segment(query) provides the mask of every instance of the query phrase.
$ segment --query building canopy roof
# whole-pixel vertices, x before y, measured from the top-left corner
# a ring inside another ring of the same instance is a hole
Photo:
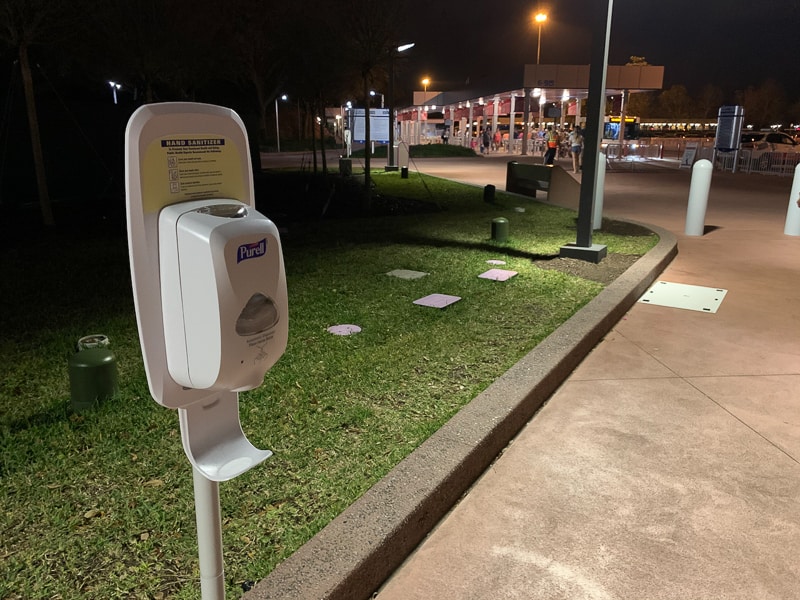
[[[527,91],[538,96],[541,90],[554,90],[547,94],[548,98],[556,99],[566,95],[570,98],[584,99],[588,97],[589,77],[589,65],[533,65],[524,65],[522,85],[516,89],[501,91],[487,88],[483,89],[473,88],[446,92],[426,91],[415,91],[413,101],[415,106],[431,105],[441,107],[448,107],[461,103],[488,100],[497,96],[505,97],[510,96],[524,97]],[[606,77],[606,95],[618,95],[624,90],[631,93],[658,90],[662,89],[664,67],[649,65],[628,65],[622,66],[608,65]]]

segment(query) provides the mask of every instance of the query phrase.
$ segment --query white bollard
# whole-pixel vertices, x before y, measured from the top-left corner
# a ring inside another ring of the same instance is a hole
[[[597,160],[596,182],[593,209],[593,230],[599,230],[602,226],[602,217],[604,197],[604,184],[606,169],[606,154],[598,151]]]
[[[800,236],[800,163],[795,168],[792,188],[790,194],[784,232],[785,235]]]
[[[702,236],[704,232],[705,216],[707,206],[713,168],[712,163],[706,159],[702,159],[695,162],[692,172],[685,230],[685,234],[691,236]]]

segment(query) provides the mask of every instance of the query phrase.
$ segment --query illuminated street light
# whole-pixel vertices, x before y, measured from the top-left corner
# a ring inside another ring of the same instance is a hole
[[[117,83],[113,81],[108,81],[109,84],[112,90],[114,104],[117,104],[117,90],[121,89],[121,84]]]
[[[388,95],[390,121],[389,134],[389,145],[387,149],[387,170],[394,170],[397,168],[395,164],[394,145],[394,137],[397,120],[394,104],[394,81],[395,77],[394,72],[395,59],[399,53],[409,50],[415,46],[414,42],[401,45],[390,52],[390,67]]]
[[[537,24],[538,29],[537,44],[537,59],[536,63],[539,64],[540,62],[541,36],[542,25],[547,19],[547,13],[539,12],[534,15],[534,20]]]
[[[372,96],[380,95],[381,97],[381,107],[383,110],[384,106],[384,101],[385,99],[384,94],[372,90],[368,93]]]
[[[280,152],[280,143],[279,122],[278,97],[276,97],[274,103],[275,101],[275,110],[276,130],[277,152]],[[284,101],[288,100],[288,95],[284,94],[280,96],[280,100]]]
[[[430,80],[428,77],[424,77],[421,82],[423,85],[425,94],[427,94],[427,90],[429,83],[430,85]]]

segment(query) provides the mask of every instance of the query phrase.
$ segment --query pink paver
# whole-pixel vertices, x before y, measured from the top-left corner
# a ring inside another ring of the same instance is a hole
[[[461,297],[442,294],[432,294],[414,301],[413,302],[414,304],[438,308],[443,308],[460,300]]]
[[[349,335],[361,332],[361,327],[353,324],[342,324],[340,325],[335,325],[327,328],[327,332],[337,335]]]

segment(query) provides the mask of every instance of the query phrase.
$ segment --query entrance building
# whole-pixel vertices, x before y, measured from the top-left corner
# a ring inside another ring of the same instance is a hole
[[[581,116],[581,105],[588,95],[589,65],[525,65],[521,87],[505,91],[478,90],[474,89],[447,92],[425,91],[414,92],[413,105],[397,110],[398,139],[412,145],[443,142],[477,148],[481,132],[488,126],[493,136],[500,132],[501,150],[511,153],[532,154],[537,150],[537,132],[549,126],[565,129],[576,124],[583,125],[586,119]],[[621,96],[620,117],[624,122],[626,101],[632,93],[660,90],[663,84],[663,66],[642,65],[608,66],[605,96]]]

